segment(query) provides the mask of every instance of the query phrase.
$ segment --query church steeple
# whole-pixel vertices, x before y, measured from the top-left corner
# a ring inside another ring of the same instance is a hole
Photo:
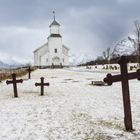
[[[60,26],[60,25],[56,20],[55,15],[55,11],[53,11],[53,21],[49,27],[52,27],[50,26],[55,25]]]
[[[59,28],[60,24],[56,21],[55,12],[54,10],[53,13],[53,21],[50,25],[49,28],[50,26],[50,35],[51,33],[50,37],[53,33],[54,34],[56,35],[56,34],[61,36],[59,33]]]

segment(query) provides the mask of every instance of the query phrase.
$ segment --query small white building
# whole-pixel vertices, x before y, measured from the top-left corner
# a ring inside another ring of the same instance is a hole
[[[34,64],[35,66],[46,67],[53,67],[51,66],[55,67],[68,66],[69,64],[69,55],[68,57],[69,48],[66,47],[62,42],[62,36],[61,36],[59,31],[60,25],[55,19],[55,15],[53,21],[49,27],[50,27],[50,34],[48,38],[48,42],[43,45],[35,50],[34,53]]]

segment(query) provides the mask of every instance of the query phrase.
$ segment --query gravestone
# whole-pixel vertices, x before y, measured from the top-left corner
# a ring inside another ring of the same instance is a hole
[[[91,81],[92,86],[93,85],[100,86],[105,86],[105,82],[101,81]]]
[[[51,84],[47,83],[44,83],[44,77],[39,78],[41,79],[41,83],[35,83],[35,86],[40,86],[41,88],[41,96],[45,95],[44,94],[44,86],[49,86]]]
[[[32,78],[31,77],[31,74],[32,70],[30,66],[29,66],[27,70],[25,71],[28,71],[28,79]]]
[[[120,68],[121,72],[121,74],[119,75],[112,76],[111,74],[107,74],[106,78],[104,78],[104,82],[108,84],[108,85],[112,85],[112,83],[117,82],[121,82],[122,84],[122,92],[123,98],[124,114],[124,121],[126,130],[129,131],[133,130],[132,123],[131,108],[130,100],[129,89],[129,85],[128,80],[136,79],[140,80],[140,70],[139,68],[136,72],[130,73],[128,73],[127,66],[128,60],[126,56],[122,56],[120,60],[119,61]]]
[[[16,74],[14,72],[12,75],[12,80],[7,80],[6,82],[7,86],[9,84],[13,84],[14,96],[14,97],[18,97],[17,87],[17,83],[22,83],[24,81],[22,79],[18,80],[16,80]]]
[[[117,66],[114,66],[114,69],[117,70]]]

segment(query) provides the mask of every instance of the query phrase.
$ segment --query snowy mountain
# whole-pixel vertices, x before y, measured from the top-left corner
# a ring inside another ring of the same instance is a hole
[[[114,57],[119,56],[126,55],[130,55],[135,53],[136,51],[136,43],[134,37],[132,36],[130,37],[129,35],[129,37],[122,40],[118,42],[115,46],[113,51],[111,55]],[[69,57],[70,59],[70,65],[76,65],[83,64],[92,60],[94,60],[93,56],[91,56],[88,54],[84,53],[76,54],[70,53]]]
[[[91,60],[92,60],[92,56],[89,55],[85,53],[76,54],[70,53],[69,56],[69,61],[70,65],[77,65],[85,63]]]
[[[115,47],[114,48],[112,55],[115,56],[130,55],[136,51],[136,44],[135,40],[130,37],[126,38],[117,43]]]
[[[32,60],[28,58],[26,59],[14,56],[12,56],[8,54],[4,53],[0,53],[0,68],[11,67],[17,67],[31,63],[32,63]]]
[[[10,66],[6,64],[1,61],[0,62],[0,68],[4,68]]]

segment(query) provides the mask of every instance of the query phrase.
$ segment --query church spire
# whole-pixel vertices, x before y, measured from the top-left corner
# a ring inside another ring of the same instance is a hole
[[[56,20],[55,15],[55,11],[53,11],[53,21],[49,27],[52,27],[50,26],[55,25],[60,26],[60,25]]]

